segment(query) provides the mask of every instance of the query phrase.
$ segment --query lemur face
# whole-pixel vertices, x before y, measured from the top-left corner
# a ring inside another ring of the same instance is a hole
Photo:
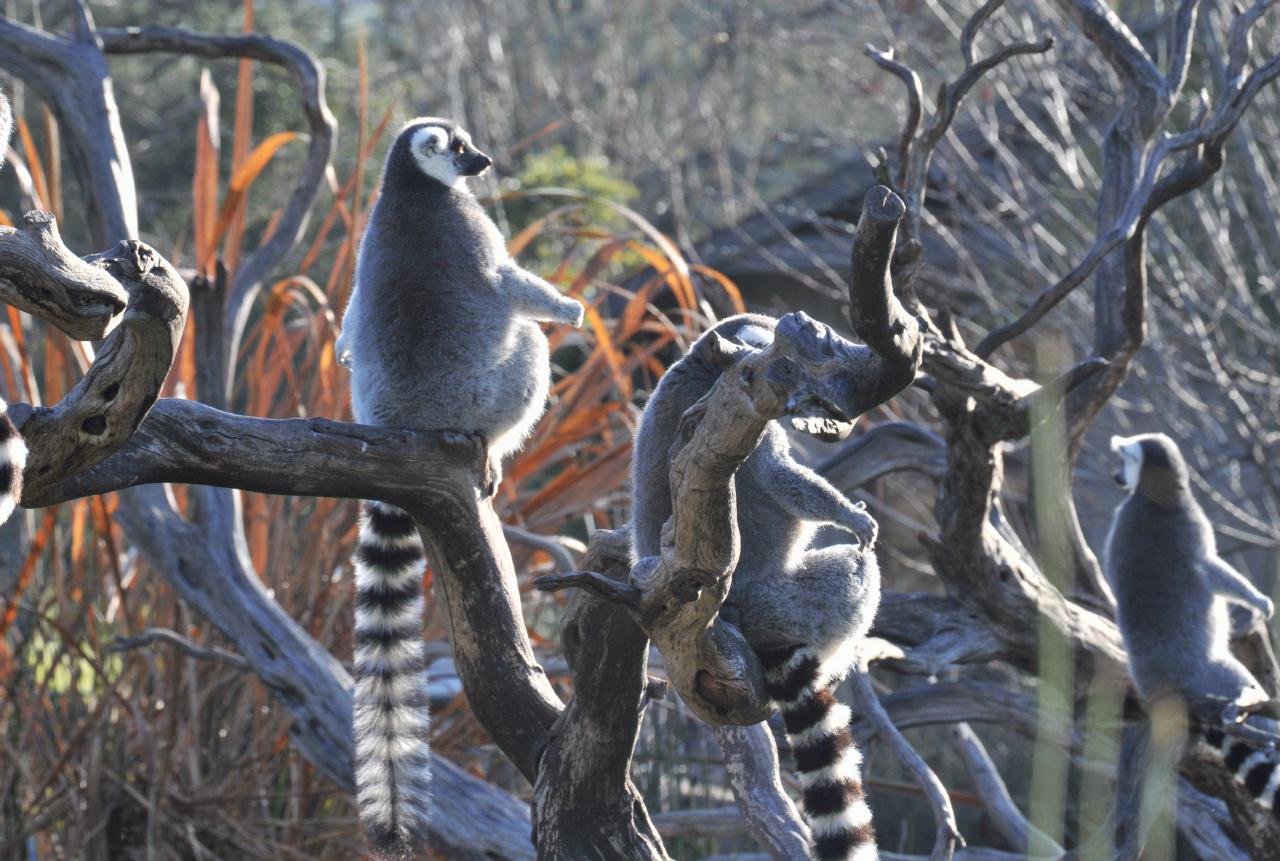
[[[411,126],[409,148],[417,165],[423,172],[450,188],[458,187],[464,177],[479,176],[492,164],[492,160],[472,144],[468,132],[448,121],[423,120],[419,125]]]
[[[1116,482],[1127,491],[1132,492],[1138,485],[1143,459],[1143,453],[1140,436],[1129,437],[1113,436],[1110,443],[1112,451],[1120,455],[1122,459],[1121,469],[1115,473],[1113,477]]]
[[[1144,471],[1149,471],[1150,475],[1168,475],[1178,482],[1186,482],[1186,468],[1177,444],[1163,433],[1149,433],[1128,437],[1112,436],[1111,449],[1121,455],[1123,462],[1122,469],[1113,478],[1130,493],[1138,487]]]

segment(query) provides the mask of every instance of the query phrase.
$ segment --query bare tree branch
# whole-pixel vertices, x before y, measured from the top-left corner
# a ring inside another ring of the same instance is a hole
[[[903,766],[913,777],[924,792],[933,812],[936,828],[935,844],[930,857],[931,861],[950,861],[956,850],[966,843],[960,834],[948,793],[938,777],[900,732],[882,705],[871,684],[865,665],[861,665],[854,670],[849,679],[859,720],[868,722],[878,730],[879,738],[888,745]]]
[[[333,156],[337,124],[325,100],[325,68],[312,54],[296,44],[261,34],[230,35],[202,33],[179,28],[151,26],[139,28],[97,31],[105,54],[173,53],[211,58],[241,57],[273,64],[289,72],[295,81],[309,129],[308,152],[293,189],[270,235],[237,267],[225,310],[226,354],[231,372],[253,301],[263,281],[300,239],[306,220]]]
[[[0,226],[0,301],[49,322],[69,337],[80,340],[94,340],[104,337],[116,323],[129,298],[120,284],[99,268],[85,263],[63,245],[53,215],[43,212],[29,212],[24,216],[22,230]]]

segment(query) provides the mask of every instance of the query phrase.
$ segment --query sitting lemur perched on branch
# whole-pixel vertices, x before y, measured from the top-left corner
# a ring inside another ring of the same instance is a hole
[[[878,526],[861,503],[853,504],[823,478],[793,459],[784,428],[775,420],[767,425],[762,441],[734,475],[741,549],[723,615],[738,626],[765,668],[766,691],[781,711],[793,749],[816,859],[869,859],[876,857],[875,839],[859,771],[861,757],[850,734],[850,710],[834,698],[834,687],[856,664],[858,643],[868,632],[880,600],[880,574],[873,549]],[[686,355],[667,370],[647,403],[636,437],[633,470],[632,550],[636,560],[661,555],[663,528],[673,510],[668,474],[683,414],[714,387],[724,370],[720,358],[735,350],[763,350],[773,344],[776,319],[744,314],[721,322],[695,342]],[[849,532],[857,543],[812,549],[815,528],[826,523]]]
[[[1226,603],[1240,603],[1270,620],[1275,605],[1218,555],[1212,525],[1190,490],[1188,466],[1176,443],[1164,434],[1145,434],[1131,437],[1112,437],[1111,447],[1123,460],[1115,479],[1130,493],[1114,513],[1106,550],[1106,570],[1117,601],[1117,618],[1129,655],[1134,684],[1146,702],[1174,696],[1191,705],[1209,698],[1223,703],[1228,720],[1268,700],[1268,695],[1250,671],[1230,653],[1231,626]],[[1200,737],[1223,758],[1232,774],[1263,807],[1280,817],[1280,753],[1235,738],[1218,727],[1209,727]]]
[[[465,179],[485,172],[492,160],[473,145],[467,132],[449,120],[421,117],[402,127],[387,156],[380,193],[359,250],[355,282],[336,350],[352,374],[352,408],[357,421],[373,425],[450,431],[480,441],[489,451],[488,493],[497,482],[502,458],[520,447],[544,411],[550,380],[548,342],[538,322],[582,324],[583,305],[509,259],[501,233],[466,186]],[[375,852],[400,858],[416,851],[425,840],[429,783],[428,718],[422,633],[424,549],[413,518],[400,509],[373,500],[364,507],[354,561],[357,585],[354,726],[358,807]]]

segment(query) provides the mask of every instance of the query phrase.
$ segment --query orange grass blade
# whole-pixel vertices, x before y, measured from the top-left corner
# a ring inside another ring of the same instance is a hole
[[[209,278],[213,276],[216,243],[213,238],[217,215],[217,200],[219,141],[219,95],[208,69],[202,69],[199,88],[201,112],[197,122],[195,166],[192,183],[194,250],[198,270]]]
[[[24,153],[35,191],[37,208],[42,209],[49,209],[51,205],[50,200],[48,178],[41,158],[25,118],[19,117],[17,121],[17,126]]]
[[[52,112],[47,104],[42,106],[42,113],[45,131],[47,159],[47,177],[48,195],[47,202],[58,221],[64,222],[63,214],[61,159],[60,130]]]
[[[254,148],[240,168],[233,173],[226,197],[223,202],[213,237],[213,243],[215,247],[221,242],[228,228],[234,213],[243,200],[252,184],[282,147],[298,137],[297,132],[287,131],[271,135]]]
[[[247,157],[252,140],[253,98],[253,83],[252,60],[243,57],[238,64],[236,107],[231,166],[233,173],[241,168]],[[234,272],[241,254],[246,223],[247,200],[242,198],[235,209],[223,247],[223,259],[228,270]],[[251,34],[254,30],[254,5],[252,0],[246,0],[244,9],[243,32]]]

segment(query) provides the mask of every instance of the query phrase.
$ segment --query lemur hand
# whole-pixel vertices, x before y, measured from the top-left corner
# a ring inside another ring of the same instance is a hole
[[[563,321],[570,324],[575,327],[581,327],[584,317],[585,310],[583,304],[578,300],[566,297],[563,306],[564,316]]]
[[[878,536],[878,523],[866,510],[866,504],[860,501],[852,505],[843,522],[837,525],[852,533],[857,539],[859,544],[865,551],[873,548]]]
[[[349,343],[346,337],[345,329],[338,337],[335,342],[334,349],[337,363],[349,370],[352,368],[352,364],[353,358]]]

